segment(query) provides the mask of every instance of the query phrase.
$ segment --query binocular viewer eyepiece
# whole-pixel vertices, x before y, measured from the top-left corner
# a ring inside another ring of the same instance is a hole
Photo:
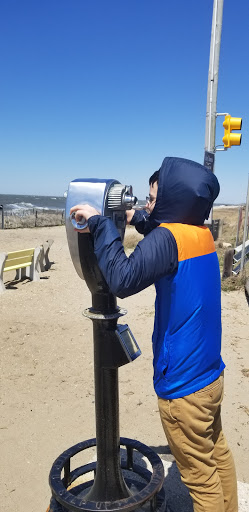
[[[99,213],[111,219],[116,226],[123,242],[126,223],[126,216],[125,212],[133,207],[136,203],[137,199],[133,194],[132,186],[123,185],[115,179],[102,179],[87,178],[73,180],[69,185],[66,204],[66,228],[69,248],[72,260],[78,274],[82,279],[86,279],[86,274],[89,274],[89,266],[91,261],[93,267],[97,265],[94,256],[93,250],[87,234],[82,235],[74,229],[83,230],[87,227],[87,221],[82,217],[77,223],[75,217],[75,212],[70,215],[70,209],[78,204],[88,204],[96,209]],[[91,256],[87,257],[87,253],[91,253]],[[86,266],[86,259],[88,263]]]
[[[130,209],[137,203],[137,198],[133,194],[132,186],[128,186],[118,183],[114,183],[110,188],[107,195],[107,206],[109,210],[125,210]]]

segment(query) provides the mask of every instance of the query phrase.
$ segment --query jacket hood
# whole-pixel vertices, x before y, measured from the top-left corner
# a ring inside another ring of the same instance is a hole
[[[157,198],[154,209],[150,216],[150,223],[154,226],[158,225],[162,222],[175,223],[182,223],[196,225],[202,225],[208,217],[213,204],[219,193],[220,189],[219,183],[215,175],[207,168],[200,164],[193,161],[181,158],[167,157],[164,160],[160,169]]]

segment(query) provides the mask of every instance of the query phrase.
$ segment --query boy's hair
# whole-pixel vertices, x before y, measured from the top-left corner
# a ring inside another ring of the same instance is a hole
[[[159,178],[160,169],[156,171],[155,171],[149,179],[149,185],[153,186],[155,182],[158,182]]]

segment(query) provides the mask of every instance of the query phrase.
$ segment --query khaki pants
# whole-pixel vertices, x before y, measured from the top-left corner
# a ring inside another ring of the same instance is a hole
[[[219,378],[209,385],[201,390],[182,398],[167,400],[159,398],[159,407],[162,423],[171,451],[174,456],[183,481],[188,488],[192,499],[195,512],[238,512],[237,491],[237,481],[233,458],[222,431],[221,418],[221,404],[223,396],[223,382],[224,378],[222,373]]]

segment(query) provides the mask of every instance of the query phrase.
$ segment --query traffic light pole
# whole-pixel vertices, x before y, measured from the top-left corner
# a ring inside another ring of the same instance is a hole
[[[223,0],[214,0],[213,5],[213,11],[212,26],[210,47],[209,70],[208,76],[207,99],[206,117],[205,142],[204,165],[214,173],[215,159],[215,141],[216,127],[217,105],[218,76],[219,66],[220,47],[223,12]],[[207,223],[212,230],[213,210],[211,209]]]
[[[213,7],[212,27],[210,49],[209,70],[208,77],[207,100],[206,118],[205,139],[205,144],[204,165],[214,172],[215,154],[215,142],[216,126],[217,104],[218,77],[219,65],[220,48],[223,12],[223,4],[224,0],[214,0]]]

